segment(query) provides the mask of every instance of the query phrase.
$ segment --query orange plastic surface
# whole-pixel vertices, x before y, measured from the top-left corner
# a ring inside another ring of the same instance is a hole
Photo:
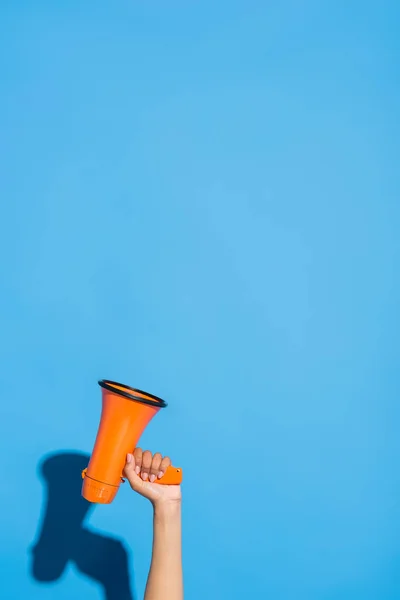
[[[128,399],[117,393],[119,389],[123,391],[125,387],[114,385],[115,392],[102,388],[102,408],[100,422],[91,457],[87,468],[83,473],[82,495],[87,501],[106,504],[113,502],[122,480],[127,453],[132,453],[136,446],[142,433],[147,425],[160,409],[155,406],[148,405]],[[182,480],[182,470],[174,467],[168,467],[163,477],[154,483],[170,485],[179,485]],[[140,392],[141,397],[146,398],[146,394]]]
[[[166,470],[162,478],[154,480],[154,483],[168,485],[180,485],[182,482],[182,469],[171,466],[169,466]]]

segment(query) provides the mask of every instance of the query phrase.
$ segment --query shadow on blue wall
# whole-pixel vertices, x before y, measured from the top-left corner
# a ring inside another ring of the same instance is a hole
[[[41,524],[37,539],[32,548],[31,574],[36,581],[44,583],[56,581],[62,576],[68,564],[73,563],[79,572],[102,586],[105,600],[134,600],[129,573],[128,554],[122,542],[116,538],[105,536],[84,526],[84,521],[93,505],[81,497],[81,472],[88,464],[89,456],[83,453],[71,452],[46,455],[39,467],[40,475],[47,487],[47,497],[44,502],[42,511]]]

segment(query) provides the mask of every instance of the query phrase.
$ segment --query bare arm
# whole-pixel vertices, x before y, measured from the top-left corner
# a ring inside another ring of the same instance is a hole
[[[152,560],[144,600],[183,600],[182,546],[181,537],[181,495],[180,486],[166,486],[153,483],[156,478],[161,475],[170,463],[168,458],[162,459],[161,455],[157,454],[153,457],[150,452],[142,453],[141,449],[136,449],[134,456],[128,454],[125,474],[132,488],[152,502],[154,510],[153,522],[154,526]],[[141,476],[137,475],[138,470]]]
[[[181,542],[181,516],[180,503],[173,505],[161,505],[155,507],[154,516],[154,531],[152,561],[145,594],[145,600],[183,600],[183,596]]]

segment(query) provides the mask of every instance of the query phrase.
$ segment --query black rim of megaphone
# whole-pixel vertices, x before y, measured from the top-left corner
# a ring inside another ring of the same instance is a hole
[[[121,383],[110,380],[99,380],[98,383],[101,387],[116,394],[124,397],[130,400],[159,408],[163,408],[167,406],[167,403],[162,399],[156,396],[149,393],[136,388],[131,387]],[[142,394],[146,396],[146,398],[134,394]],[[116,389],[115,385],[124,389]],[[130,391],[123,391],[128,390]]]

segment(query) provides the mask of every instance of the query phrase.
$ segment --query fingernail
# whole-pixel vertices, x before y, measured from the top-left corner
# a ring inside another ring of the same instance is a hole
[[[128,464],[132,462],[132,456],[131,454],[127,454],[126,462],[128,463]]]
[[[158,474],[158,478],[161,479],[163,476],[164,474],[161,470]]]
[[[136,466],[135,471],[138,476],[140,473],[140,467],[138,466]]]
[[[156,475],[152,474],[151,473],[149,480],[152,484],[154,482],[156,478]]]
[[[148,478],[148,473],[146,472],[142,474],[142,478],[145,482]]]

